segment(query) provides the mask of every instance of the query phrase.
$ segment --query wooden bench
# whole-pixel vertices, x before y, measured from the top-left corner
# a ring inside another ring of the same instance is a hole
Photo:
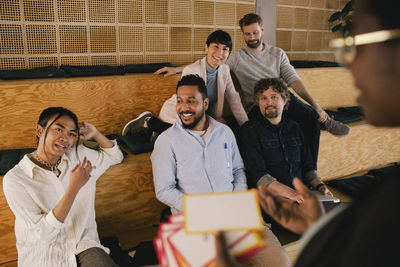
[[[91,122],[105,134],[120,134],[124,125],[145,110],[149,110],[157,115],[164,101],[174,93],[180,75],[169,77],[156,76],[151,74],[128,74],[120,76],[48,79],[13,81],[0,81],[0,122],[0,149],[35,147],[36,141],[34,128],[41,110],[49,106],[64,106],[77,113],[80,120]],[[122,163],[112,167],[99,179],[96,195],[96,218],[100,237],[117,236],[123,249],[131,248],[141,241],[151,240],[157,233],[160,213],[166,206],[156,200],[153,186],[150,153],[134,155],[130,152]],[[344,176],[363,170],[400,160],[400,129],[376,128],[361,122],[351,124],[351,134],[343,138],[337,138],[324,131],[322,132],[318,165],[320,174],[326,180]],[[355,99],[358,93],[354,88],[351,74],[344,68],[316,68],[312,69],[298,69],[298,73],[307,87],[323,108],[330,108],[356,105]],[[2,188],[2,176],[0,179],[0,264],[9,263],[5,266],[16,266],[17,253],[15,248],[14,217],[5,200]]]

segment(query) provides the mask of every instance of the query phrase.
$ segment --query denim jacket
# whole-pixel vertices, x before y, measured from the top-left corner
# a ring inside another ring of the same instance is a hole
[[[293,188],[292,182],[294,177],[301,178],[307,185],[312,180],[320,177],[314,168],[314,163],[311,155],[304,141],[304,138],[299,126],[296,122],[283,115],[280,126],[273,125],[264,117],[260,114],[244,124],[241,129],[241,139],[240,146],[242,155],[246,169],[248,184],[249,187],[255,187],[259,185],[267,185],[276,180],[281,183]]]

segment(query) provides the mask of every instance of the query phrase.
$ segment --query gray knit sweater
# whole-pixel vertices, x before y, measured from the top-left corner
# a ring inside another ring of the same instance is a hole
[[[254,88],[256,83],[263,78],[281,78],[289,85],[300,79],[294,68],[290,63],[286,53],[280,48],[268,45],[263,43],[263,50],[259,52],[252,52],[246,47],[233,51],[230,55],[226,63],[234,73],[238,79],[240,83],[243,95],[242,102],[246,112],[249,112],[254,104]]]

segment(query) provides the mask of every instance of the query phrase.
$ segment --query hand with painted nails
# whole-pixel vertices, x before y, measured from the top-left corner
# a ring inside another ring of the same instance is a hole
[[[292,181],[296,191],[300,194],[303,199],[303,203],[299,203],[283,197],[272,194],[265,186],[258,186],[258,193],[259,201],[264,211],[284,227],[294,232],[295,233],[302,234],[324,214],[323,208],[320,202],[297,177]]]

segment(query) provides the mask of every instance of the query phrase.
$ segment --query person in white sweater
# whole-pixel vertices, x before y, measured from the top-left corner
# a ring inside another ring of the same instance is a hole
[[[77,116],[71,111],[61,107],[51,107],[43,110],[36,125],[37,147],[35,151],[24,156],[22,160],[3,177],[3,190],[8,203],[15,216],[15,230],[19,266],[117,266],[108,254],[110,250],[100,244],[95,217],[95,203],[96,180],[112,165],[120,163],[123,159],[123,155],[116,142],[108,139],[91,124],[86,122],[78,124]],[[101,149],[97,151],[81,145],[74,145],[74,141],[93,139],[100,144]]]
[[[218,30],[211,33],[206,40],[205,48],[206,56],[203,58],[187,66],[183,69],[182,76],[190,74],[196,74],[205,80],[207,88],[207,96],[210,101],[207,113],[219,122],[226,123],[223,117],[223,112],[224,100],[226,99],[238,124],[241,125],[249,119],[242,105],[239,93],[235,90],[228,65],[224,64],[232,48],[232,40],[228,33],[221,30]],[[178,120],[178,116],[176,112],[176,94],[175,94],[165,102],[162,107],[158,118],[152,115],[150,111],[145,111],[136,118],[128,123],[124,128],[122,135],[145,135],[149,136],[153,132],[160,133],[167,129]]]

